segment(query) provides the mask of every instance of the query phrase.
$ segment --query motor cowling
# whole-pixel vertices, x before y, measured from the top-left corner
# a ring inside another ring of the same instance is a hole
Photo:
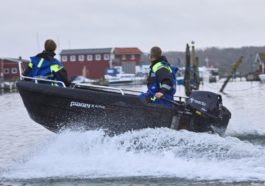
[[[212,92],[204,91],[193,91],[190,96],[186,101],[186,105],[188,110],[192,113],[192,117],[190,123],[190,129],[194,131],[201,132],[206,132],[208,131],[216,133],[222,133],[224,132],[228,124],[228,122],[231,117],[231,113],[224,107],[222,103],[222,99],[221,95]],[[223,132],[219,132],[215,130],[222,130]]]
[[[222,99],[221,95],[212,92],[204,91],[193,91],[190,96],[186,101],[187,105],[188,108],[199,113],[211,116],[216,117],[220,116],[220,113],[222,109]]]

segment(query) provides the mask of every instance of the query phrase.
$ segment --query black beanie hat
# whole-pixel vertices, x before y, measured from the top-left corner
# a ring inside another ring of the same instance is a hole
[[[150,51],[151,58],[152,57],[157,58],[157,59],[161,57],[162,56],[162,52],[161,48],[160,48],[156,46],[154,47],[152,47]]]
[[[53,40],[49,39],[47,40],[46,40],[44,45],[45,51],[50,52],[54,52],[55,51],[57,46],[56,45],[56,44]]]

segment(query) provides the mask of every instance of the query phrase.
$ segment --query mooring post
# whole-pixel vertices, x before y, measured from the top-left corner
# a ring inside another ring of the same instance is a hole
[[[199,71],[198,66],[199,68],[199,58],[197,57],[195,57],[195,61],[193,65],[193,73],[194,79],[193,77],[194,81],[194,88],[195,90],[199,90],[200,80]]]
[[[191,69],[190,58],[190,49],[188,43],[186,46],[186,50],[185,57],[186,55],[185,59],[186,58],[185,64],[186,62],[185,67],[184,81],[185,91],[186,96],[190,96],[192,89],[191,91],[190,82],[190,73]]]
[[[230,71],[228,76],[226,80],[222,86],[220,90],[220,92],[224,92],[223,91],[231,78],[232,78],[237,69],[243,61],[243,56],[241,56],[233,65],[231,71]]]
[[[195,43],[194,41],[190,42],[192,43],[191,56],[191,63],[192,69],[191,73],[192,73],[190,76],[191,85],[191,89],[198,90],[199,88],[200,81],[199,76],[199,72],[198,68],[199,64],[199,58],[196,56]]]

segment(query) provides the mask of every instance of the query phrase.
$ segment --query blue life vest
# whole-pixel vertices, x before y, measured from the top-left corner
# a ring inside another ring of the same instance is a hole
[[[56,59],[51,60],[53,61],[44,60],[46,59],[42,58],[36,56],[34,57],[30,57],[31,61],[28,66],[32,69],[31,70],[27,75],[27,76],[32,77],[38,77],[46,79],[61,81],[63,81],[57,73],[59,71],[63,68],[63,65]]]
[[[154,103],[163,104],[164,104],[168,105],[169,103],[161,99],[157,100],[154,96],[155,96],[155,93],[159,92],[160,89],[163,88],[163,86],[169,86],[167,85],[162,85],[159,83],[160,81],[157,75],[156,76],[156,72],[162,68],[166,68],[170,73],[172,77],[173,85],[174,86],[170,88],[164,96],[166,99],[173,100],[173,97],[176,91],[176,73],[178,69],[177,67],[171,67],[168,62],[166,62],[162,61],[157,63],[150,69],[149,76],[151,82],[148,84],[148,88],[147,95],[152,98],[151,99]],[[165,87],[165,88],[169,88],[167,87]]]

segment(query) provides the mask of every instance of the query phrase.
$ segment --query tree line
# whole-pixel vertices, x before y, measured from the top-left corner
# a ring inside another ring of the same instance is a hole
[[[232,48],[223,48],[213,47],[202,49],[196,49],[196,54],[199,58],[200,64],[199,66],[207,66],[215,67],[219,68],[220,75],[226,75],[230,70],[237,59],[241,56],[243,56],[243,62],[238,69],[238,74],[245,75],[251,72],[256,72],[259,67],[255,60],[257,53],[265,52],[265,46],[260,47],[248,46],[250,47]],[[171,64],[180,67],[185,67],[185,52],[177,51],[169,51],[164,53],[168,60]],[[144,64],[148,64],[148,56],[145,52],[142,57],[142,61]]]

